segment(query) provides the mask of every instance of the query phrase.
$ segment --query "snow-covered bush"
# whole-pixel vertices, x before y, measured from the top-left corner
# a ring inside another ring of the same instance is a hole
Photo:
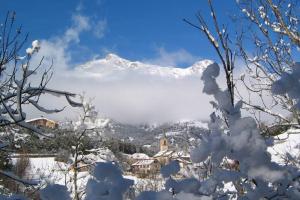
[[[121,171],[117,166],[112,163],[97,163],[93,172],[92,177],[88,182],[86,188],[86,200],[121,200],[125,194],[125,193],[133,183],[133,181],[128,179],[124,179]]]
[[[111,162],[98,162],[95,166],[87,183],[84,194],[86,200],[122,200],[129,188],[133,185],[133,181],[128,179],[123,178],[122,173],[119,167]],[[71,195],[66,186],[54,184],[50,184],[41,190],[40,194],[42,200],[66,200],[71,199]]]
[[[19,195],[3,196],[5,195],[0,194],[0,199],[3,200],[27,200],[27,199]]]
[[[45,188],[40,191],[40,198],[43,200],[71,200],[70,195],[71,194],[67,191],[67,187],[62,185],[54,184],[50,185],[49,185]]]
[[[296,109],[300,110],[300,63],[298,62],[296,62],[291,70],[293,70],[291,72],[287,72],[283,73],[280,79],[274,82],[272,86],[272,90],[273,94],[282,95],[283,95],[287,94],[288,96],[296,101],[295,106],[291,109]]]
[[[180,168],[179,162],[177,160],[173,160],[175,161],[171,161],[168,165],[163,166],[161,169],[161,173],[163,177],[168,177],[175,174],[179,172]]]

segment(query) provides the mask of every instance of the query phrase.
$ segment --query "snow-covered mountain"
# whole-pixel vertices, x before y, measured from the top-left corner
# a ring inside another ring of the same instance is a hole
[[[76,70],[82,73],[89,73],[94,75],[92,76],[103,76],[115,73],[133,72],[138,74],[159,76],[166,77],[180,78],[188,76],[200,75],[207,66],[213,62],[210,60],[205,60],[199,61],[195,63],[191,66],[186,68],[181,68],[170,66],[163,67],[161,66],[149,64],[137,61],[130,61],[126,59],[120,57],[114,54],[109,54],[104,58],[90,61],[84,64],[79,66]]]

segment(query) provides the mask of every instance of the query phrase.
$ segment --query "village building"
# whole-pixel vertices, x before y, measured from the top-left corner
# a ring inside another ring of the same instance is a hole
[[[160,171],[161,165],[157,159],[142,159],[144,160],[140,160],[132,164],[132,172],[137,175],[137,176],[142,177],[150,176],[156,174]]]
[[[40,128],[40,127],[44,128],[48,128],[53,129],[58,128],[58,123],[52,120],[48,119],[44,117],[39,117],[41,118],[36,118],[28,120],[26,122],[32,125]]]
[[[146,160],[151,158],[147,155],[143,153],[135,153],[131,155],[129,155],[129,157],[127,159],[128,162],[131,166],[134,162],[135,163],[140,160]]]
[[[135,161],[137,161],[143,159],[149,159],[150,158],[147,154],[141,153],[135,153],[131,155],[130,158]]]

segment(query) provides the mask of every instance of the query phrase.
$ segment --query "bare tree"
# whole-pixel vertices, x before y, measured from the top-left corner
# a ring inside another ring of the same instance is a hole
[[[37,66],[31,66],[30,64],[31,56],[39,50],[40,46],[38,41],[32,41],[32,47],[26,49],[27,55],[23,56],[20,55],[20,51],[27,39],[27,35],[23,38],[21,34],[21,27],[17,28],[16,32],[13,31],[15,27],[15,12],[9,12],[6,17],[4,24],[1,27],[0,44],[1,48],[0,53],[0,78],[1,76],[0,85],[0,126],[4,126],[14,124],[31,129],[36,133],[43,135],[41,131],[33,126],[30,125],[25,122],[26,114],[23,109],[24,105],[30,105],[43,112],[48,114],[60,112],[64,109],[48,109],[40,105],[39,101],[41,96],[45,94],[64,96],[70,105],[75,106],[80,106],[80,104],[76,103],[71,100],[71,97],[75,97],[75,94],[63,91],[48,88],[47,85],[53,74],[51,71],[52,65],[40,75],[40,83],[36,85],[32,85],[32,81],[38,69],[42,66],[43,58]]]
[[[234,107],[235,101],[235,87],[233,73],[235,66],[235,62],[236,52],[234,51],[234,47],[230,39],[228,30],[227,26],[223,24],[221,26],[219,23],[212,2],[212,0],[208,0],[208,3],[211,14],[211,16],[213,23],[213,27],[208,27],[210,26],[199,11],[196,15],[199,24],[193,23],[186,19],[183,19],[183,21],[201,31],[206,37],[215,50],[221,63],[222,64],[226,79],[227,89],[231,104],[232,107]],[[225,122],[228,127],[228,120],[225,116],[231,111],[228,110],[219,110],[222,114]]]
[[[57,109],[49,109],[41,105],[39,101],[42,95],[48,94],[65,97],[68,103],[72,106],[81,106],[81,104],[75,102],[70,98],[75,97],[75,94],[69,92],[48,88],[47,86],[53,74],[51,73],[52,65],[47,68],[42,74],[38,75],[38,71],[41,67],[43,63],[43,59],[42,58],[37,66],[32,66],[31,61],[32,55],[38,52],[40,48],[40,43],[36,40],[32,42],[32,47],[26,49],[26,54],[22,55],[23,48],[28,38],[28,34],[24,35],[22,33],[22,27],[17,27],[15,23],[16,16],[16,12],[8,12],[4,21],[0,26],[0,126],[3,127],[14,124],[31,130],[40,137],[48,137],[49,135],[44,134],[42,130],[37,128],[25,122],[26,114],[24,111],[24,106],[32,106],[38,110],[48,114],[60,112],[65,108]],[[16,180],[25,184],[36,184],[36,183],[25,181],[20,179],[16,176],[0,169],[0,174]],[[0,143],[0,149],[5,148],[8,144]],[[33,84],[33,79],[35,82],[38,77],[40,80],[37,84]]]
[[[249,93],[249,99],[239,96],[247,107],[251,110],[258,121],[260,121],[259,116],[262,113],[275,117],[276,121],[285,124],[291,124],[295,123],[300,124],[300,115],[298,110],[294,109],[295,102],[289,95],[271,95],[271,85],[283,75],[290,71],[295,63],[295,55],[297,55],[300,47],[299,18],[300,9],[299,5],[299,1],[290,0],[286,1],[282,0],[264,0],[252,1],[239,1],[238,5],[244,14],[244,19],[243,23],[249,25],[246,27],[247,31],[243,31],[237,39],[240,54],[244,61],[247,67],[247,76],[241,76],[239,81],[245,86]],[[273,110],[278,108],[290,114],[293,117],[287,117]],[[255,103],[253,100],[253,96],[259,97],[260,101]],[[253,44],[250,48],[249,49],[249,44]],[[269,102],[271,98],[271,103]]]
[[[84,152],[86,148],[83,143],[83,139],[86,135],[89,132],[94,130],[93,122],[94,122],[97,116],[97,113],[94,106],[89,102],[91,101],[86,102],[83,96],[81,96],[82,110],[79,121],[74,124],[75,142],[75,146],[73,147],[74,151],[74,160],[72,165],[73,173],[74,198],[77,200],[81,199],[82,195],[83,195],[83,191],[80,191],[78,185],[78,173],[81,169],[83,167],[79,165],[80,162],[84,163],[88,166],[91,163],[85,163],[84,157]]]
[[[235,59],[235,53],[232,49],[228,31],[227,26],[219,24],[217,18],[216,13],[212,4],[212,0],[208,0],[209,7],[210,9],[214,27],[212,28],[209,27],[206,21],[200,12],[196,15],[199,24],[195,24],[185,19],[183,21],[198,29],[202,32],[204,33],[208,40],[214,48],[222,64],[226,77],[227,88],[230,94],[231,102],[232,105],[234,105],[234,89],[233,74]],[[214,32],[216,36],[213,35]]]

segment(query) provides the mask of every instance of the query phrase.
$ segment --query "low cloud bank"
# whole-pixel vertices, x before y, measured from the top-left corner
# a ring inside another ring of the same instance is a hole
[[[93,98],[93,102],[99,111],[100,116],[111,118],[124,123],[136,124],[139,123],[161,123],[182,120],[207,119],[212,110],[209,101],[211,100],[209,96],[202,94],[202,83],[199,76],[187,76],[182,78],[168,77],[146,74],[136,73],[133,71],[121,71],[111,74],[100,76],[94,73],[84,73],[75,69],[60,68],[56,68],[53,80],[49,83],[49,87],[79,93],[85,93],[85,96]],[[61,107],[66,104],[63,98],[48,97],[42,99],[42,103],[51,107],[56,106]],[[58,119],[71,118],[76,117],[78,110],[67,108],[64,112],[51,116]],[[39,113],[31,110],[31,115],[39,115]]]

